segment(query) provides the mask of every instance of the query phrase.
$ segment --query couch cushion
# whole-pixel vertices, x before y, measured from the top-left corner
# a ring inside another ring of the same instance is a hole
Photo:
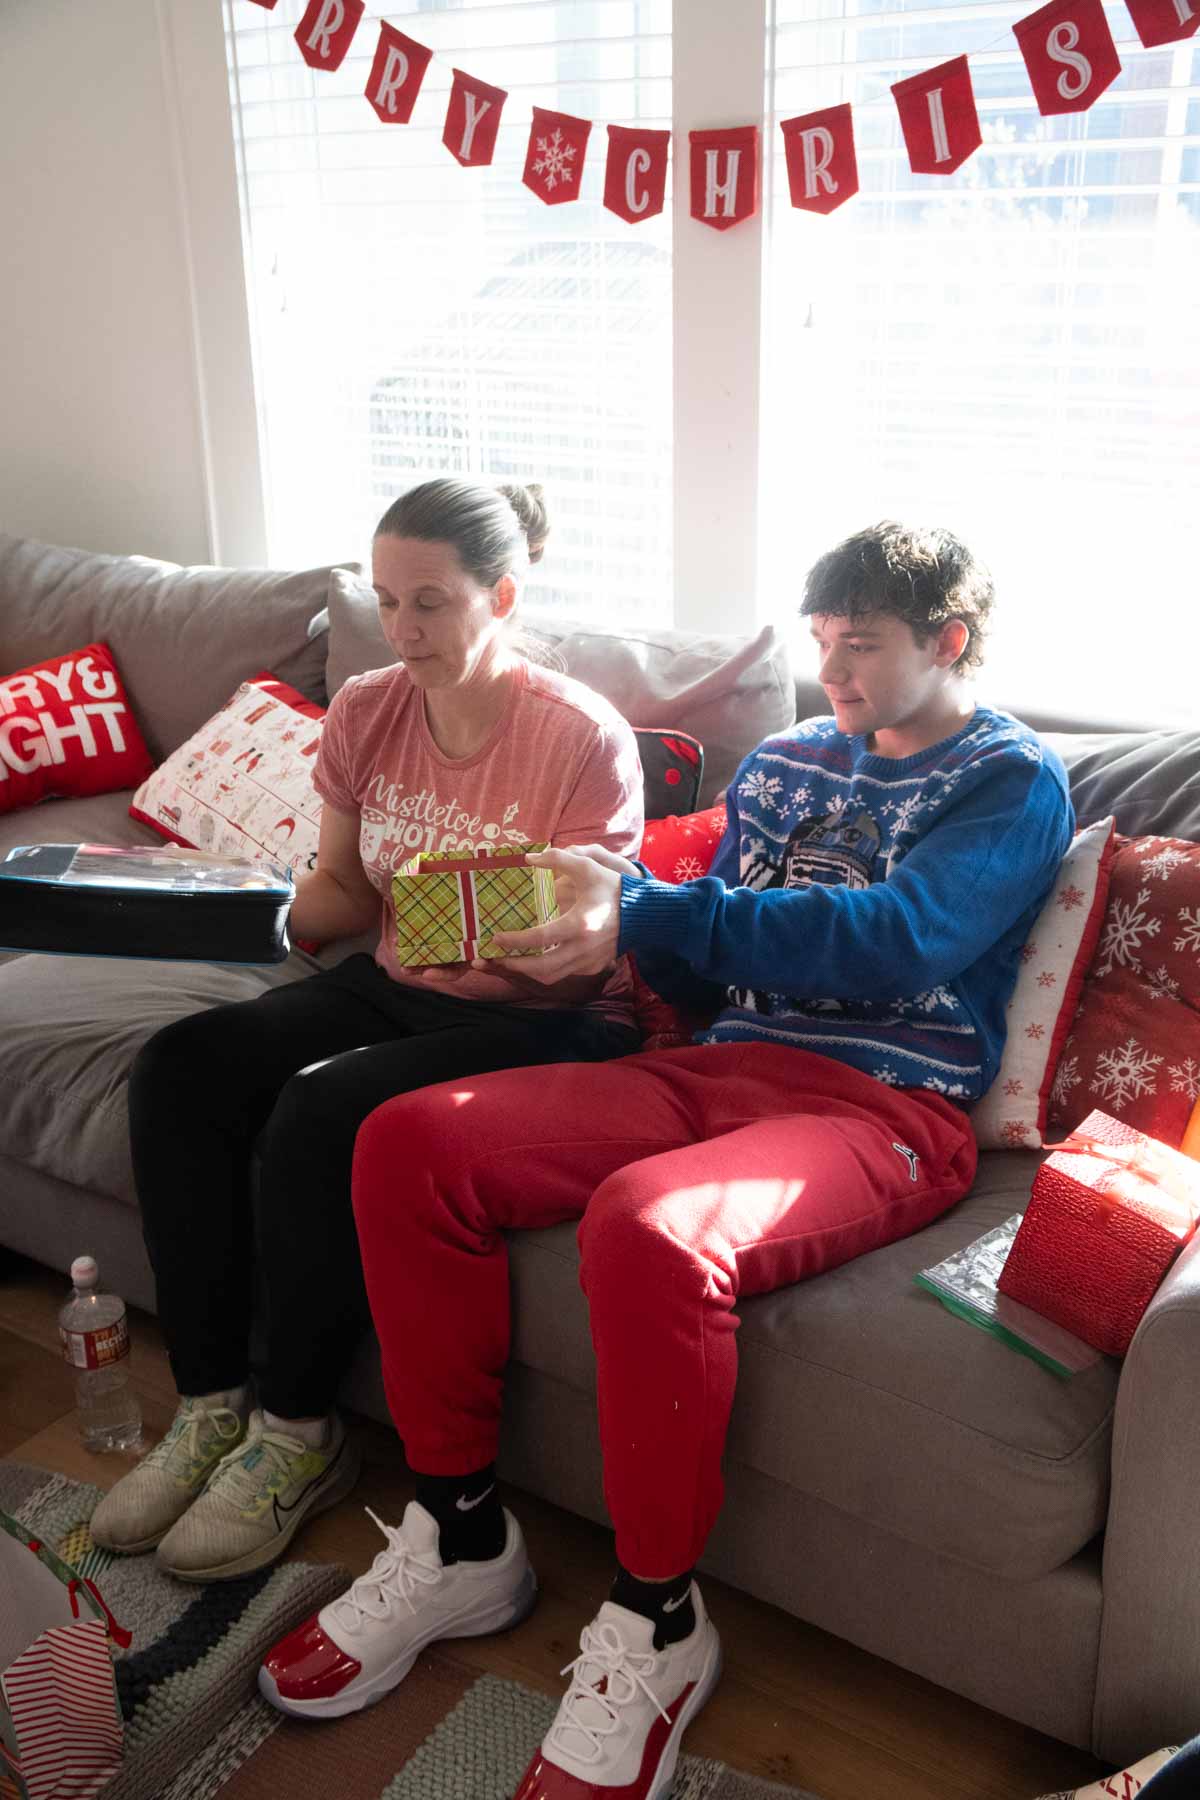
[[[332,569],[325,567],[296,573],[181,566],[139,557],[116,557],[54,547],[0,532],[0,674],[99,638],[109,643],[152,755],[158,760],[178,746],[226,701],[238,684],[266,668],[316,702],[324,701],[325,636],[309,627],[326,605]]]
[[[24,955],[0,964],[0,1154],[64,1181],[133,1204],[135,1200],[129,1156],[125,1082],[134,1057],[148,1037],[173,1020],[212,1005],[248,998],[310,972],[312,964],[294,954],[282,965],[252,967],[114,959]],[[186,1154],[186,1121],[181,1121],[181,1153]]]
[[[1200,731],[1166,730],[1149,732],[1069,733],[1047,735],[1046,741],[1058,752],[1068,771],[1072,798],[1081,825],[1113,813],[1120,833],[1127,836],[1156,835],[1181,837],[1200,842]]]
[[[1108,1359],[1066,1382],[946,1312],[912,1277],[1023,1208],[1040,1157],[1026,1152],[987,1152],[973,1194],[925,1231],[808,1282],[745,1302],[738,1336],[740,1371],[729,1441],[731,1458],[914,1543],[1013,1579],[1031,1579],[1059,1566],[1100,1530],[1106,1517],[1110,1430],[1119,1367]],[[590,1395],[596,1381],[585,1304],[578,1287],[574,1226],[514,1235],[509,1245],[514,1283],[514,1356]]]
[[[706,758],[699,805],[706,806],[725,788],[742,758],[769,734],[786,728],[794,719],[794,692],[786,644],[771,625],[752,636],[703,636],[689,632],[616,627],[611,630],[529,609],[520,620],[560,660],[567,673],[605,695],[634,727],[683,731],[699,739]],[[374,592],[365,581],[336,571],[330,584],[328,686],[331,697],[350,676],[395,660],[380,627]]]

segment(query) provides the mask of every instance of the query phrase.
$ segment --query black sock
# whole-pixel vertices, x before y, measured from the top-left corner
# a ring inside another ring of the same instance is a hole
[[[416,1475],[416,1499],[435,1519],[439,1526],[439,1549],[444,1565],[462,1561],[490,1560],[502,1554],[506,1539],[506,1525],[496,1485],[495,1464],[462,1476]]]
[[[609,1597],[615,1603],[654,1622],[654,1648],[659,1649],[688,1637],[695,1628],[696,1620],[691,1594],[692,1570],[663,1582],[642,1581],[619,1564]]]

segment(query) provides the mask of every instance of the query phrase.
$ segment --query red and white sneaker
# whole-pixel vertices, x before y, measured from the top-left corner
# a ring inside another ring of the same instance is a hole
[[[518,1523],[505,1511],[507,1533],[504,1551],[493,1560],[442,1565],[437,1522],[421,1504],[411,1501],[398,1528],[387,1526],[366,1508],[387,1539],[388,1548],[377,1555],[371,1569],[340,1596],[276,1644],[259,1667],[258,1686],[264,1697],[284,1712],[303,1717],[330,1718],[356,1711],[378,1700],[406,1676],[422,1649],[435,1640],[489,1634],[515,1625],[528,1615],[537,1600],[537,1585]]]
[[[671,1785],[685,1728],[706,1702],[720,1676],[721,1646],[694,1583],[690,1589],[697,1622],[689,1638],[655,1651],[652,1621],[608,1601],[581,1636],[581,1655],[568,1667],[573,1679],[555,1719],[515,1793],[514,1800],[663,1800]]]

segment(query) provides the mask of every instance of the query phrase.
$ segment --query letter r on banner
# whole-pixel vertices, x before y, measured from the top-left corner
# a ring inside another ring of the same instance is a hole
[[[432,52],[397,30],[385,21],[381,21],[377,50],[365,92],[378,117],[385,123],[408,123],[431,57]]]
[[[853,130],[851,104],[844,104],[782,121],[791,203],[793,207],[827,215],[858,191],[859,186]]]
[[[454,68],[454,79],[448,105],[442,142],[463,167],[485,166],[492,162],[501,114],[508,91],[488,85]]]
[[[605,177],[604,206],[631,224],[658,215],[663,210],[671,131],[608,125],[609,145]]]
[[[1200,28],[1200,0],[1126,0],[1126,5],[1143,46],[1152,47],[1189,38]]]
[[[924,174],[951,174],[981,145],[982,137],[975,105],[967,57],[962,56],[902,81],[892,86],[912,171]]]
[[[718,230],[724,230],[753,216],[757,209],[758,127],[748,126],[689,132],[690,154],[690,211],[693,218]]]
[[[334,70],[339,67],[352,41],[365,9],[365,0],[311,0],[294,35],[306,64],[315,69]]]
[[[1039,111],[1045,116],[1087,110],[1120,72],[1119,58],[1106,20],[1102,0],[1054,0],[1012,27],[1027,67]]]

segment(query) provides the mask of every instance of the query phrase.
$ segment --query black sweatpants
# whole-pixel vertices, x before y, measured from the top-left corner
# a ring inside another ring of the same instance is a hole
[[[324,972],[247,1001],[216,1007],[179,1020],[149,1039],[134,1063],[128,1088],[133,1164],[162,1326],[178,1392],[198,1395],[240,1385],[250,1374],[250,1325],[257,1291],[265,1311],[263,1362],[256,1371],[261,1404],[283,1417],[316,1416],[330,1410],[359,1333],[369,1318],[349,1192],[357,1127],[384,1099],[428,1085],[511,1067],[619,1056],[638,1049],[638,1034],[584,1010],[550,1010],[469,1001],[394,982],[364,953]],[[396,1203],[404,1205],[403,1162],[396,1170]],[[250,1179],[255,1146],[261,1162],[257,1184]]]

